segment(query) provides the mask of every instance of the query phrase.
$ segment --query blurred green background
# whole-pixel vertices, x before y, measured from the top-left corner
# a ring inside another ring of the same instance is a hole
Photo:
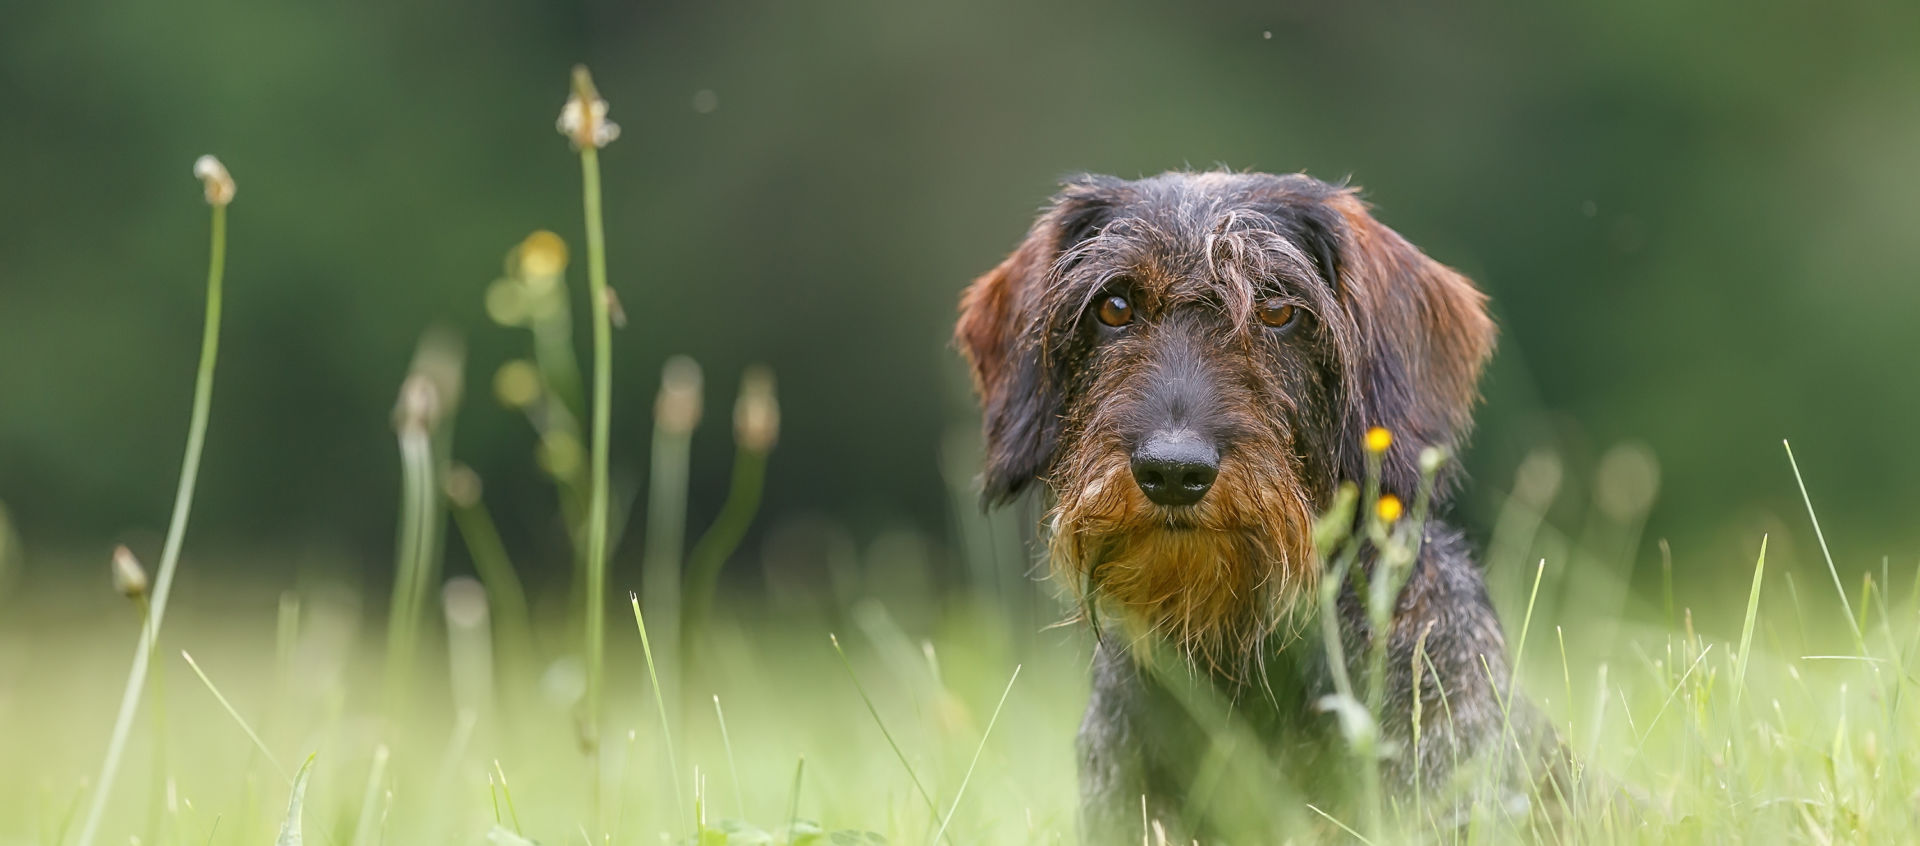
[[[633,321],[616,342],[615,475],[642,479],[660,361],[687,352],[706,366],[708,414],[696,439],[690,513],[697,531],[719,505],[732,449],[728,413],[743,366],[767,361],[777,369],[785,420],[759,532],[816,514],[862,542],[910,531],[940,558],[954,531],[941,444],[976,419],[948,333],[959,288],[1010,249],[1060,175],[1085,170],[1137,176],[1190,165],[1307,172],[1364,185],[1381,218],[1489,290],[1503,330],[1460,516],[1482,538],[1527,454],[1558,456],[1557,515],[1585,515],[1596,466],[1620,443],[1643,443],[1659,461],[1659,500],[1639,547],[1640,575],[1659,572],[1652,540],[1670,538],[1679,578],[1742,588],[1761,532],[1774,532],[1775,553],[1808,561],[1814,549],[1779,441],[1793,439],[1840,559],[1912,565],[1911,479],[1920,478],[1914,325],[1920,302],[1920,4],[1871,2],[1490,4],[705,2],[338,2],[68,0],[6,4],[0,23],[0,489],[33,563],[58,550],[100,562],[113,541],[157,537],[176,476],[199,331],[207,212],[188,168],[199,153],[219,153],[236,176],[224,351],[188,562],[273,581],[314,562],[355,561],[372,586],[390,565],[398,472],[388,413],[417,336],[435,322],[465,333],[472,358],[456,453],[477,468],[520,561],[564,577],[567,561],[524,420],[494,403],[486,384],[525,336],[487,321],[481,299],[507,248],[540,227],[580,244],[579,166],[554,128],[572,62],[590,63],[625,135],[604,153],[612,278]],[[641,544],[630,538],[616,557],[616,581],[629,582]]]

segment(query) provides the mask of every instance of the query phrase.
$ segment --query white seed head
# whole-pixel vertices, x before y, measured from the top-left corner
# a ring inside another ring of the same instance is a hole
[[[113,585],[116,591],[127,598],[137,600],[144,598],[149,588],[149,580],[143,567],[127,546],[116,546],[112,554],[111,572]]]
[[[212,155],[203,155],[196,160],[193,171],[195,176],[203,182],[206,200],[210,205],[225,206],[231,203],[236,192],[236,186],[227,169],[219,159]]]
[[[743,448],[762,454],[770,452],[778,438],[780,414],[772,371],[764,366],[756,365],[746,370],[734,411],[734,424],[737,443]]]
[[[611,108],[605,99],[600,98],[585,67],[576,65],[573,75],[572,93],[564,106],[556,124],[557,131],[568,137],[575,149],[602,148],[619,137],[620,127],[606,118]]]
[[[690,357],[679,355],[671,358],[664,365],[662,383],[656,402],[656,424],[666,431],[677,434],[689,434],[698,425],[702,412],[702,378],[700,366]]]

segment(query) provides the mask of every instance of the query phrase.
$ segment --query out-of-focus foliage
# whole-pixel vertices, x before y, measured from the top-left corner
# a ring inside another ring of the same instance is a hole
[[[936,458],[943,433],[973,419],[947,335],[957,290],[1010,248],[1058,175],[1083,169],[1134,176],[1185,165],[1308,171],[1365,185],[1382,218],[1492,292],[1504,335],[1470,465],[1479,481],[1463,507],[1473,519],[1505,495],[1524,456],[1543,446],[1562,456],[1567,478],[1591,478],[1614,443],[1642,440],[1659,462],[1660,501],[1646,537],[1668,536],[1699,577],[1743,567],[1757,531],[1795,529],[1782,548],[1810,551],[1778,440],[1793,437],[1843,557],[1876,557],[1906,523],[1920,456],[1906,438],[1920,412],[1911,321],[1920,311],[1920,6],[1898,3],[1271,4],[1075,3],[515,3],[493,0],[322,3],[68,1],[10,5],[0,16],[0,493],[28,541],[82,543],[157,524],[174,472],[195,352],[206,211],[187,169],[197,154],[216,151],[236,175],[226,350],[195,531],[214,545],[306,544],[383,554],[398,480],[386,412],[420,328],[438,319],[467,332],[474,374],[490,374],[520,340],[486,320],[481,298],[506,249],[540,227],[579,242],[578,169],[552,128],[572,61],[589,61],[626,135],[605,153],[612,279],[632,320],[616,347],[615,474],[641,479],[660,360],[688,352],[719,375],[774,362],[786,410],[764,513],[823,512],[868,531],[905,522],[938,532],[949,512]],[[458,434],[460,454],[488,480],[510,541],[552,535],[525,425],[473,391]],[[695,437],[694,522],[717,510],[732,446],[721,414]],[[738,388],[715,379],[709,403]]]

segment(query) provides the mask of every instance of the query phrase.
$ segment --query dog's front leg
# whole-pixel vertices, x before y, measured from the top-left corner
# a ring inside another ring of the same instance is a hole
[[[1180,830],[1175,799],[1155,775],[1165,771],[1169,762],[1151,760],[1157,747],[1153,715],[1160,694],[1143,678],[1130,656],[1103,643],[1096,647],[1090,700],[1078,736],[1082,842],[1090,845],[1139,842],[1145,829],[1157,822],[1171,835]]]

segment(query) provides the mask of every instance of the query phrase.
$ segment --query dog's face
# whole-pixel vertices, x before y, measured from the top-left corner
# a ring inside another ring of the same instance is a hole
[[[971,365],[986,417],[986,499],[1001,502],[1041,479],[1054,497],[1052,549],[1056,570],[1070,588],[1215,667],[1244,656],[1286,620],[1315,577],[1310,524],[1341,481],[1363,477],[1365,430],[1384,425],[1397,436],[1381,467],[1382,490],[1410,497],[1418,483],[1417,454],[1423,446],[1455,447],[1466,432],[1479,373],[1494,340],[1482,297],[1466,279],[1433,261],[1373,219],[1351,191],[1302,176],[1173,173],[1133,182],[1093,176],[1069,183],[1011,256],[967,289],[956,337]]]

